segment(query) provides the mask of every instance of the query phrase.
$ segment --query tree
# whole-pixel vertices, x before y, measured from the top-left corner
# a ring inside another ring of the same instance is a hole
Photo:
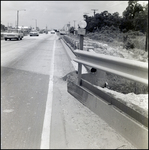
[[[116,12],[112,14],[107,11],[104,11],[99,14],[99,13],[94,14],[96,15],[91,17],[86,15],[83,16],[85,20],[87,23],[86,31],[89,32],[93,32],[100,31],[103,27],[107,26],[109,27],[113,26],[117,28],[119,28],[120,23],[121,21],[121,17],[119,17],[119,13],[117,12]]]
[[[95,17],[90,17],[86,15],[84,15],[84,18],[87,23],[87,24],[86,28],[85,28],[87,32],[93,32],[94,27],[94,23],[93,18]]]
[[[113,24],[113,26],[118,27],[119,27],[121,20],[121,19],[118,12],[114,12],[116,13],[113,13],[112,18],[111,17]]]
[[[118,12],[116,12],[112,14],[107,11],[104,11],[100,13],[96,13],[94,16],[90,16],[86,15],[83,16],[86,22],[87,22],[87,26],[86,29],[87,33],[89,32],[93,32],[100,31],[103,27],[108,26],[106,27],[110,27],[112,26],[118,29],[120,29],[120,31],[126,32],[130,30],[139,31],[143,32],[144,33],[146,32],[147,16],[148,8],[148,4],[145,8],[138,3],[138,1],[130,1],[130,0],[128,1],[128,5],[126,9],[126,10],[123,11],[123,17],[120,17]]]
[[[128,1],[128,5],[126,9],[127,10],[124,10],[123,14],[123,18],[121,24],[121,30],[126,29],[127,31],[129,30],[133,30],[145,32],[145,26],[143,26],[147,23],[145,23],[147,18],[145,18],[145,14],[143,6],[141,4],[137,3],[139,1],[129,1],[131,0]]]
[[[146,19],[145,12],[143,11],[139,13],[136,13],[135,18],[134,16],[133,22],[134,30],[136,31],[140,31],[144,33],[145,33],[146,29],[147,21],[147,17]]]
[[[146,38],[145,47],[145,51],[148,51],[148,3],[145,8],[145,12],[146,24],[145,28],[146,26]]]
[[[74,27],[70,27],[69,31],[70,33],[74,33]]]
[[[5,25],[1,24],[1,31],[5,31],[6,29]]]

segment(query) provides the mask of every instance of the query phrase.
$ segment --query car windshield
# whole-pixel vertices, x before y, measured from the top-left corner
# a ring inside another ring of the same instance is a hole
[[[18,33],[18,30],[8,30],[8,33],[13,33],[11,32],[15,33]]]
[[[6,32],[11,33],[18,33],[23,32],[21,30],[17,30],[13,29],[14,30],[9,30]]]

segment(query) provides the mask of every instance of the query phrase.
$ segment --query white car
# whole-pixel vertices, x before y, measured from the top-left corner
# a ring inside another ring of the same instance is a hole
[[[5,31],[4,38],[6,42],[8,38],[10,41],[11,39],[22,40],[23,36],[24,38],[23,31],[22,30],[16,29],[9,29],[6,33]]]
[[[49,33],[54,34],[55,34],[55,31],[53,30]]]
[[[34,30],[30,32],[30,36],[39,36],[39,32],[36,30]]]

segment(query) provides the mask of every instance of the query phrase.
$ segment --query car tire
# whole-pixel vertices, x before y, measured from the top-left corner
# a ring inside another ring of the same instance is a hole
[[[20,37],[18,37],[17,40],[20,41]]]
[[[5,38],[5,41],[7,41],[7,38]]]

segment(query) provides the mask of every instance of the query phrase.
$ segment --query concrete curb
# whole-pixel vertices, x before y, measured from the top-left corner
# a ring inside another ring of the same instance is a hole
[[[110,105],[101,98],[96,96],[86,89],[76,84],[75,81],[71,81],[71,79],[70,79],[68,80],[67,81],[67,88],[68,92],[72,95],[84,105],[87,107],[105,121],[114,129],[125,138],[129,141],[136,147],[140,149],[148,149],[148,128],[140,124],[133,119],[128,116],[124,113],[116,108],[112,105]]]

